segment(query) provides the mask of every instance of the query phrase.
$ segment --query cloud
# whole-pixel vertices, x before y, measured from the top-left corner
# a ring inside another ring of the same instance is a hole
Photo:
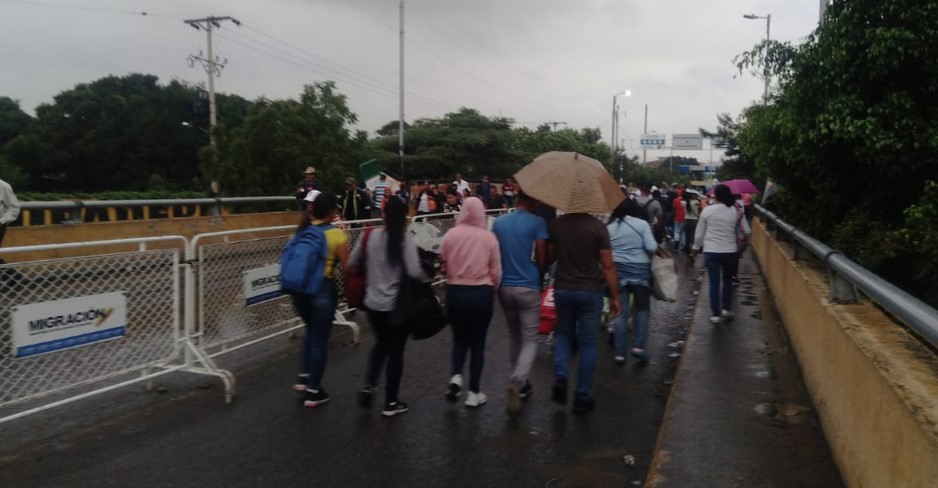
[[[801,39],[817,25],[816,0],[710,0],[671,0],[652,2],[613,0],[474,0],[470,2],[406,0],[405,86],[410,96],[405,105],[406,118],[433,117],[466,105],[489,115],[505,115],[529,126],[545,121],[565,121],[572,127],[611,127],[611,95],[628,88],[634,96],[618,101],[627,115],[621,121],[621,133],[637,140],[643,129],[645,103],[649,106],[649,128],[668,133],[694,132],[699,127],[714,127],[716,113],[736,113],[761,95],[762,83],[747,76],[735,79],[731,58],[764,38],[765,22],[742,19],[742,13],[773,13],[773,39]],[[185,56],[205,49],[205,35],[182,23],[182,19],[211,15],[233,15],[245,24],[239,28],[225,22],[215,40],[216,53],[229,60],[217,88],[247,97],[295,97],[306,83],[335,78],[341,91],[347,95],[363,129],[373,131],[398,115],[398,2],[391,0],[201,0],[74,0],[65,8],[0,2],[0,55],[6,62],[0,76],[0,96],[18,97],[29,111],[71,86],[111,74],[151,72],[166,82],[173,76],[196,82],[206,79],[201,68],[188,68]],[[150,16],[133,15],[132,11],[149,11]]]

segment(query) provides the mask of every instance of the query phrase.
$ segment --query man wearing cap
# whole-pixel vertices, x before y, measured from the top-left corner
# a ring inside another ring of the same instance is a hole
[[[358,188],[354,177],[348,177],[346,180],[346,188],[341,200],[341,213],[343,220],[349,221],[354,220],[362,220],[369,219],[371,214],[371,204],[370,199],[362,189]]]
[[[299,209],[304,211],[305,207],[304,200],[309,192],[313,190],[323,191],[322,183],[318,180],[316,178],[317,173],[315,168],[311,166],[308,166],[303,173],[306,177],[297,184],[296,196]]]

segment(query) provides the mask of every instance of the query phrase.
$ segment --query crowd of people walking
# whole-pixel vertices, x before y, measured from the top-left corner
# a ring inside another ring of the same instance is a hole
[[[646,343],[652,311],[653,279],[652,258],[670,245],[694,258],[702,252],[709,279],[711,323],[733,320],[732,296],[740,250],[739,245],[751,233],[743,210],[727,186],[717,185],[710,206],[699,200],[699,193],[675,184],[673,197],[664,202],[658,189],[644,184],[636,192],[622,186],[624,197],[606,221],[588,213],[549,210],[510,179],[500,192],[484,177],[473,196],[467,182],[458,174],[443,196],[434,185],[425,184],[414,199],[416,214],[456,211],[456,225],[444,235],[438,251],[440,271],[445,275],[447,318],[452,334],[448,379],[440,392],[445,399],[476,409],[489,401],[482,384],[488,334],[497,299],[507,324],[509,369],[505,373],[506,411],[515,416],[535,389],[529,377],[537,356],[543,290],[549,276],[557,315],[554,329],[552,402],[565,405],[572,386],[572,412],[582,415],[594,409],[593,378],[597,367],[599,336],[604,309],[612,317],[613,363],[623,365],[629,356],[642,363],[650,358]],[[329,334],[338,301],[335,283],[337,272],[362,271],[366,282],[363,306],[375,336],[358,399],[361,407],[372,407],[382,369],[386,375],[382,416],[391,417],[408,411],[409,405],[399,398],[409,329],[391,319],[405,280],[429,281],[436,272],[424,259],[407,230],[408,207],[405,198],[397,198],[387,183],[378,188],[382,226],[365,231],[351,250],[345,232],[331,224],[339,216],[356,218],[367,203],[351,177],[340,206],[334,194],[312,189],[303,199],[309,213],[300,226],[320,226],[326,235],[324,284],[314,296],[294,295],[294,306],[307,327],[301,354],[301,372],[293,388],[304,393],[304,406],[315,407],[330,401],[323,384]],[[497,218],[490,227],[485,212],[493,204],[515,210]],[[576,350],[576,374],[570,367]]]

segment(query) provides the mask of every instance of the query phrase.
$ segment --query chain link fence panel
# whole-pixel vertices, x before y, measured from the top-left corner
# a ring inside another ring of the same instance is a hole
[[[0,266],[0,343],[0,408],[110,379],[116,379],[127,374],[157,366],[165,366],[178,359],[181,315],[180,296],[179,251],[169,249],[24,262]],[[108,340],[26,357],[18,357],[13,334],[13,319],[16,307],[97,295],[122,292],[126,305],[126,324],[125,335]]]

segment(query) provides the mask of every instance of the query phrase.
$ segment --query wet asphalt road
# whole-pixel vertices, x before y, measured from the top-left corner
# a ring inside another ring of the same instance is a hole
[[[238,378],[237,401],[224,405],[220,384],[199,377],[174,375],[161,378],[157,392],[145,392],[137,385],[0,426],[0,486],[110,487],[243,486],[408,487],[421,486],[570,487],[639,486],[647,474],[677,361],[667,355],[681,350],[667,345],[683,339],[691,317],[702,257],[691,270],[680,256],[680,291],[677,303],[653,302],[648,347],[653,359],[642,367],[632,360],[624,366],[613,365],[611,346],[601,342],[595,388],[596,411],[580,417],[548,401],[553,369],[549,344],[541,345],[531,378],[535,390],[516,419],[505,415],[508,347],[504,321],[498,310],[490,330],[482,385],[489,403],[475,410],[442,399],[448,377],[450,334],[445,331],[431,340],[407,344],[401,399],[411,404],[409,413],[391,418],[381,417],[378,406],[364,411],[355,404],[372,339],[366,331],[359,346],[349,344],[350,333],[336,327],[324,383],[333,399],[321,407],[306,410],[290,387],[296,371],[299,341],[282,338],[219,359],[219,365],[232,370]],[[635,467],[626,466],[623,456],[635,457]]]

